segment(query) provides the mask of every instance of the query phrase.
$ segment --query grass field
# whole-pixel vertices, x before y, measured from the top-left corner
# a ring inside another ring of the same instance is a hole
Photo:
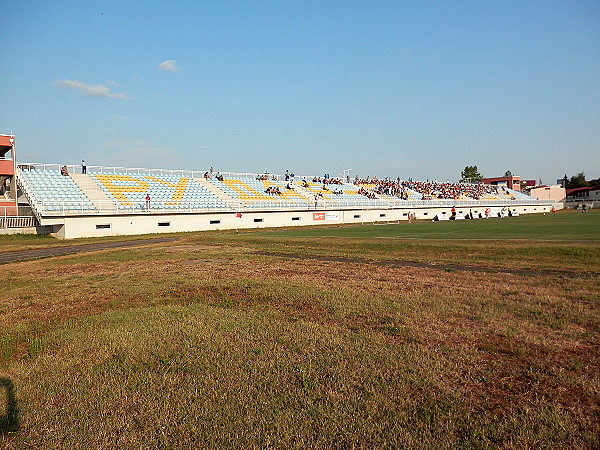
[[[600,444],[600,213],[592,209],[586,216],[575,212],[472,221],[305,228],[180,234],[174,242],[131,248],[106,250],[1,265],[3,290],[0,305],[0,448],[598,448]],[[0,236],[0,252],[105,241],[101,239],[68,241],[32,236]]]

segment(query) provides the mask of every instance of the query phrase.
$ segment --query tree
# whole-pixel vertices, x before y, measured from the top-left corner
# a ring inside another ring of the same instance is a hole
[[[571,177],[567,183],[566,189],[572,189],[582,187],[586,187],[590,184],[586,181],[585,176],[583,172],[581,172],[576,175],[571,176]]]
[[[507,170],[504,175],[506,177],[511,177],[513,176],[511,171],[509,170]]]
[[[477,166],[466,166],[464,170],[461,173],[461,182],[471,182],[475,183],[480,181],[483,177],[479,172]]]

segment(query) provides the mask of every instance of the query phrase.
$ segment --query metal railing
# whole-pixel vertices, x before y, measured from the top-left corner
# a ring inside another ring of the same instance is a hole
[[[0,217],[0,229],[13,228],[28,228],[37,226],[37,218],[29,216],[24,217],[18,216],[13,217]]]
[[[127,174],[132,175],[168,175],[192,178],[203,178],[207,172],[213,180],[218,172],[210,172],[210,169],[204,170],[164,169],[140,168],[136,168],[117,166],[87,165],[86,168],[87,173]],[[52,171],[60,173],[62,167],[66,167],[69,173],[82,173],[82,168],[80,164],[35,163],[22,163],[17,166],[23,170],[41,170]],[[280,174],[246,172],[219,172],[224,178],[247,179],[255,179],[266,176],[268,180],[277,181],[284,180],[286,175]],[[294,180],[298,181],[304,178],[311,180],[319,176],[307,175],[300,176],[295,174]]]
[[[198,202],[181,202],[177,204],[171,204],[171,202],[152,202],[150,207],[147,209],[144,203],[125,204],[115,201],[94,201],[94,206],[90,208],[90,202],[64,201],[42,201],[37,203],[35,209],[42,216],[66,216],[89,215],[138,214],[147,214],[198,213],[233,211],[233,207],[227,206],[223,207],[203,205]]]
[[[34,188],[30,184],[26,177],[20,175],[21,168],[17,168],[17,181],[21,191],[27,200],[35,217],[41,222],[41,215],[38,210],[38,206],[42,201],[36,197]]]
[[[30,208],[27,208],[15,206],[0,206],[0,229],[11,228],[16,228],[33,227],[37,225],[37,220],[31,213]]]
[[[442,200],[434,201],[374,201],[370,203],[363,202],[318,200],[317,202],[311,201],[301,201],[290,203],[279,203],[264,201],[259,201],[252,203],[233,202],[226,206],[217,206],[195,202],[180,202],[176,204],[169,202],[158,202],[152,201],[148,209],[143,202],[128,204],[112,201],[94,201],[95,207],[91,208],[89,202],[61,201],[39,201],[31,205],[33,210],[41,217],[55,216],[106,215],[159,214],[191,214],[237,212],[266,211],[288,211],[309,209],[328,210],[353,209],[367,210],[388,209],[404,209],[449,208],[453,206],[460,208],[506,207],[536,205],[548,205],[552,202],[534,200],[530,201],[503,201],[499,200],[487,201],[446,201]]]
[[[167,175],[192,178],[203,178],[205,173],[210,173],[210,170],[161,169],[143,168],[136,168],[116,166],[86,165],[87,173],[121,174],[132,175],[158,175],[162,176]],[[17,166],[22,170],[39,170],[50,171],[60,173],[62,167],[66,167],[69,173],[82,173],[82,169],[81,165],[68,164],[42,163],[22,163]],[[254,179],[265,174],[245,172],[240,173],[234,172],[220,172],[225,178]],[[282,175],[268,174],[269,179],[275,177],[277,181],[282,178]],[[215,178],[216,172],[214,172],[210,175]]]

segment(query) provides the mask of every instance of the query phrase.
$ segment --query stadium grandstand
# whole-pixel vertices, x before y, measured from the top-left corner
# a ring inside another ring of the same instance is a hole
[[[432,219],[439,220],[507,216],[550,211],[554,203],[535,199],[506,187],[461,183],[416,182],[411,180],[371,179],[325,177],[242,173],[217,173],[197,171],[91,166],[66,165],[37,163],[15,163],[14,158],[14,137],[0,140],[0,149],[10,147],[10,152],[4,149],[3,158],[11,163],[0,166],[4,189],[0,205],[3,228],[30,228],[30,232],[50,232],[61,238],[143,234],[152,233],[331,224],[399,221],[413,219]]]

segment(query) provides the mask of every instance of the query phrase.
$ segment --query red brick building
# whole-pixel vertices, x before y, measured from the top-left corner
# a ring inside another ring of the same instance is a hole
[[[521,177],[517,176],[503,176],[505,177],[487,178],[482,178],[481,182],[488,185],[497,186],[504,186],[510,189],[517,191],[521,191]]]
[[[0,135],[0,216],[13,215],[17,215],[17,193],[15,173],[16,169],[14,139],[14,135]]]

